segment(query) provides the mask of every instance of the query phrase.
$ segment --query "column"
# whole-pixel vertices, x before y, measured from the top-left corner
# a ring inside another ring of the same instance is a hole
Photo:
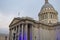
[[[32,40],[32,24],[28,24],[28,40]]]
[[[9,40],[13,40],[12,32],[12,28],[11,27],[9,34]]]
[[[23,23],[22,25],[22,40],[23,40]]]
[[[19,31],[20,27],[21,26],[17,25],[16,35],[17,33],[16,38],[16,40],[18,40]]]
[[[19,40],[23,40],[23,26],[24,25],[20,24],[20,29],[19,36]]]
[[[32,32],[33,34],[32,30],[33,32],[32,27],[33,27],[31,23],[30,28],[30,40],[32,40]]]
[[[18,33],[17,32],[18,29],[17,28],[18,24],[17,26],[16,24],[14,32],[15,34],[15,40],[18,38],[16,37]]]
[[[17,36],[17,24],[15,28],[16,30],[14,31],[15,35],[15,40],[17,39],[16,35]]]
[[[11,28],[9,31],[9,40],[11,40]]]
[[[40,26],[38,29],[38,37],[39,35],[38,39],[39,38],[38,40],[40,40]]]
[[[18,40],[19,40],[20,30],[20,26],[19,24],[18,33]]]
[[[25,26],[26,30],[25,28],[26,34],[26,40],[28,40],[28,24],[26,24]]]

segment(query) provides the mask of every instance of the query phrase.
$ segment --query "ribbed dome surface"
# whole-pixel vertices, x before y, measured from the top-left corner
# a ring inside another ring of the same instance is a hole
[[[54,9],[52,5],[49,3],[45,3],[42,7],[42,9],[41,10],[46,8],[50,8]]]
[[[45,3],[42,7],[41,9],[41,13],[43,11],[49,10],[52,11],[50,10],[55,11],[54,7],[49,3]]]
[[[57,13],[57,12],[54,8],[48,1],[49,0],[45,0],[45,3],[42,7],[39,13],[39,14],[49,12]]]
[[[52,5],[48,2],[49,3],[45,3],[42,7],[40,11],[42,13],[43,12],[47,12],[45,11],[50,12],[56,12],[56,11]]]

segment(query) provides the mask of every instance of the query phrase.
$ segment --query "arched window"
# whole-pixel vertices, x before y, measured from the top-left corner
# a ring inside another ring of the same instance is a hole
[[[44,14],[44,19],[47,19],[47,14]]]
[[[53,16],[52,12],[50,12],[50,13],[50,17],[52,20]]]
[[[47,11],[44,15],[44,19],[47,19],[48,18]]]
[[[51,13],[51,18],[53,18],[53,15]]]

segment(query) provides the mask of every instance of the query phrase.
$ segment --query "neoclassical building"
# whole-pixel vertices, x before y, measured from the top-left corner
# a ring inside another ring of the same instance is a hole
[[[58,35],[59,37],[58,33],[59,35],[60,26],[60,22],[58,22],[58,13],[54,8],[48,1],[49,0],[45,0],[45,2],[40,11],[38,15],[39,19],[38,21],[34,20],[33,18],[27,17],[17,17],[13,19],[9,26],[9,40],[58,40],[59,39]]]

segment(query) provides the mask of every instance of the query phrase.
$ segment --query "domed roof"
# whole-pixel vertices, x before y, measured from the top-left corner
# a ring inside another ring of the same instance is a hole
[[[56,11],[52,5],[47,1],[49,0],[45,0],[45,3],[42,7],[40,12],[47,12],[45,11],[50,12],[56,12]]]
[[[42,9],[50,8],[54,9],[53,6],[49,3],[45,3],[42,7]]]
[[[45,0],[45,3],[42,8],[53,8],[53,6],[47,1],[49,0]]]

